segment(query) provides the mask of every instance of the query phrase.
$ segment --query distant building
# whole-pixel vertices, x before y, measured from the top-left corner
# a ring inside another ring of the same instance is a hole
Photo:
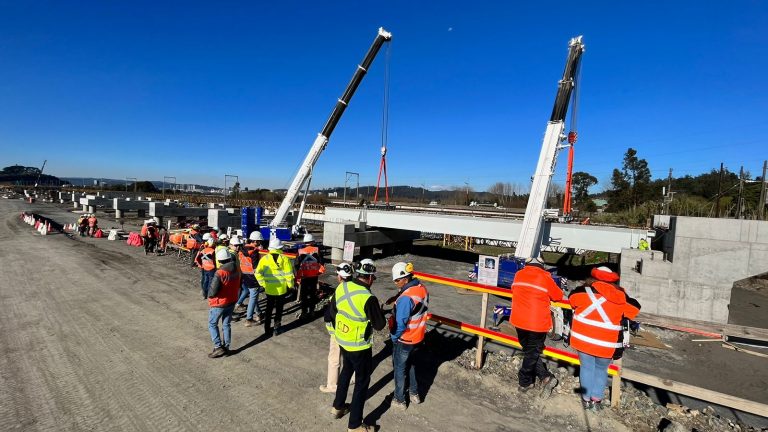
[[[608,201],[604,199],[592,199],[593,203],[596,205],[598,213],[602,213],[608,205]]]
[[[338,198],[338,192],[329,192],[328,195],[329,198]]]

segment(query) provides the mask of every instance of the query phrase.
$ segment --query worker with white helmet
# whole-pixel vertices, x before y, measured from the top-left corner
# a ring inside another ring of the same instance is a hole
[[[218,237],[217,244],[215,248],[217,252],[220,250],[227,250],[232,256],[236,256],[230,251],[229,247],[230,237],[225,233],[221,233]],[[217,268],[220,268],[220,264],[217,259],[217,265],[216,263]]]
[[[220,249],[216,254],[216,260],[222,264],[215,273],[208,293],[209,313],[208,325],[214,348],[208,357],[215,358],[228,354],[231,342],[231,320],[240,287],[240,273],[231,254],[225,249]],[[221,321],[221,336],[219,330],[219,321]]]
[[[365,259],[355,266],[357,277],[350,281],[342,281],[336,289],[334,296],[334,301],[330,303],[330,321],[334,328],[334,335],[344,359],[331,411],[332,415],[337,419],[349,412],[348,431],[368,431],[372,429],[363,423],[363,413],[372,371],[372,331],[384,329],[386,322],[377,298],[371,293],[370,288],[376,278],[376,266],[372,260]],[[353,373],[356,380],[350,405],[346,405],[346,398]]]
[[[244,308],[246,312],[245,326],[249,327],[257,325],[261,323],[263,318],[263,313],[259,304],[259,294],[263,292],[263,288],[259,286],[255,276],[255,270],[262,255],[258,252],[262,247],[263,237],[259,231],[254,231],[250,233],[247,241],[238,252],[238,257],[242,274],[241,283],[245,290],[241,294],[234,312],[242,312]],[[249,299],[248,305],[245,309],[244,302],[247,296]],[[254,321],[254,310],[256,313],[256,318]]]
[[[214,250],[215,242],[207,232],[203,237],[205,240],[203,247],[198,251],[195,257],[195,262],[201,271],[201,289],[204,299],[208,297],[208,293],[211,281],[216,270],[215,248]]]
[[[426,331],[426,325],[429,301],[429,294],[425,287],[413,274],[414,268],[412,263],[398,262],[392,267],[392,279],[398,291],[390,320],[390,336],[393,343],[393,366],[395,387],[392,406],[403,410],[407,408],[405,396],[406,372],[408,377],[410,402],[415,405],[421,403],[417,382],[414,361],[416,354],[424,339]]]
[[[335,393],[337,386],[340,371],[341,359],[341,350],[335,338],[334,331],[333,319],[331,315],[331,308],[329,306],[325,308],[325,324],[330,336],[327,376],[327,380],[326,384],[319,387],[320,391],[324,393]],[[351,281],[354,275],[354,269],[352,264],[343,262],[336,266],[337,282],[339,283]]]
[[[257,282],[264,288],[267,300],[264,323],[265,335],[270,336],[280,334],[280,330],[285,295],[294,285],[295,276],[291,260],[282,253],[283,242],[277,238],[270,238],[268,254],[260,259],[255,270]],[[275,310],[274,325],[274,332],[272,328],[272,314]]]
[[[303,237],[304,246],[298,250],[296,262],[297,274],[297,282],[299,286],[301,309],[299,319],[304,320],[311,320],[314,316],[314,309],[317,302],[317,293],[319,278],[325,271],[322,261],[319,249],[315,244],[313,235],[308,233]]]

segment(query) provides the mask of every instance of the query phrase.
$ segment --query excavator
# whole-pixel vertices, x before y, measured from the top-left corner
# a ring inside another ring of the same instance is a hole
[[[283,200],[269,226],[271,236],[275,235],[277,229],[285,225],[289,212],[293,206],[303,186],[305,186],[305,192],[303,196],[299,212],[291,228],[292,235],[298,235],[301,231],[301,220],[311,180],[312,170],[327,145],[332,134],[354,94],[384,43],[391,41],[392,35],[383,28],[379,28],[375,38],[362,61],[358,66],[344,92],[337,102],[323,128],[314,141],[310,149],[289,187]]]

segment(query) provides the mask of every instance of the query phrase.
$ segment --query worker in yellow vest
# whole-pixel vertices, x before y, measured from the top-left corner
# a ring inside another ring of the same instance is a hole
[[[283,246],[282,241],[276,238],[272,238],[269,243],[268,254],[260,259],[255,270],[256,279],[259,285],[264,288],[267,301],[264,322],[265,333],[268,337],[274,335],[279,336],[285,295],[289,288],[293,288],[295,279],[293,267],[290,259],[283,254],[282,250]],[[275,310],[274,332],[272,326],[272,314]]]
[[[367,395],[372,369],[372,331],[384,329],[386,322],[377,298],[371,293],[370,288],[376,278],[376,267],[371,259],[362,261],[357,270],[356,280],[341,282],[335,292],[334,301],[330,303],[330,316],[336,340],[341,349],[343,364],[331,412],[335,419],[339,419],[349,412],[348,432],[371,431],[371,427],[363,423],[363,410]],[[351,405],[346,404],[346,397],[353,373],[356,379]]]

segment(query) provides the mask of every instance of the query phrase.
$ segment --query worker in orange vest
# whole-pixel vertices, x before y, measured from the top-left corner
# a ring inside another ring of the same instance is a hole
[[[519,388],[523,393],[535,388],[536,378],[540,379],[541,397],[548,397],[559,382],[549,371],[541,358],[544,348],[544,343],[548,332],[552,327],[550,308],[550,301],[559,301],[563,299],[563,293],[554,280],[550,272],[545,269],[541,260],[537,258],[529,258],[522,269],[516,272],[512,285],[512,310],[510,318],[511,325],[515,327],[519,341],[522,347],[524,358],[518,373]]]
[[[599,410],[603,408],[602,402],[607,382],[607,371],[612,359],[619,359],[623,353],[624,341],[623,320],[633,320],[640,312],[640,304],[634,299],[628,296],[621,287],[617,285],[620,276],[606,267],[598,267],[591,271],[592,278],[588,278],[585,285],[579,287],[570,294],[569,300],[573,310],[573,315],[570,334],[570,345],[578,352],[580,363],[579,375],[582,392],[582,406],[588,410]]]
[[[214,348],[208,357],[215,358],[228,354],[231,341],[231,320],[240,287],[240,272],[236,265],[233,256],[225,249],[221,249],[216,254],[216,260],[221,264],[219,269],[215,271],[208,294],[209,312],[209,318],[208,325]],[[218,322],[222,323],[220,338]]]
[[[300,293],[301,311],[299,319],[304,320],[311,320],[314,315],[314,309],[317,302],[317,293],[319,276],[325,272],[325,268],[320,255],[319,249],[315,244],[313,234],[306,233],[303,239],[305,246],[298,250],[296,263],[297,273],[296,278],[300,288]]]
[[[95,214],[90,214],[87,220],[89,228],[89,237],[93,237],[97,229],[97,225],[98,223]]]
[[[200,226],[197,224],[193,224],[190,229],[185,246],[189,250],[191,258],[191,266],[194,267],[195,265],[195,258],[199,249],[203,246],[203,240],[202,235],[200,231]]]
[[[214,248],[215,242],[210,236],[210,234],[206,233],[205,237],[207,236],[204,247],[199,250],[195,258],[196,265],[201,269],[201,289],[204,299],[208,298],[208,293],[211,281],[216,270],[215,252],[216,252]]]
[[[415,356],[425,336],[429,299],[429,293],[421,282],[413,274],[414,269],[411,263],[397,262],[392,269],[392,279],[399,292],[389,321],[391,337],[393,344],[393,366],[395,387],[392,405],[402,410],[407,408],[405,400],[406,371],[409,379],[409,396],[411,404],[420,404],[421,400],[418,389],[416,374],[414,363]],[[364,266],[368,260],[364,260],[360,263]]]

